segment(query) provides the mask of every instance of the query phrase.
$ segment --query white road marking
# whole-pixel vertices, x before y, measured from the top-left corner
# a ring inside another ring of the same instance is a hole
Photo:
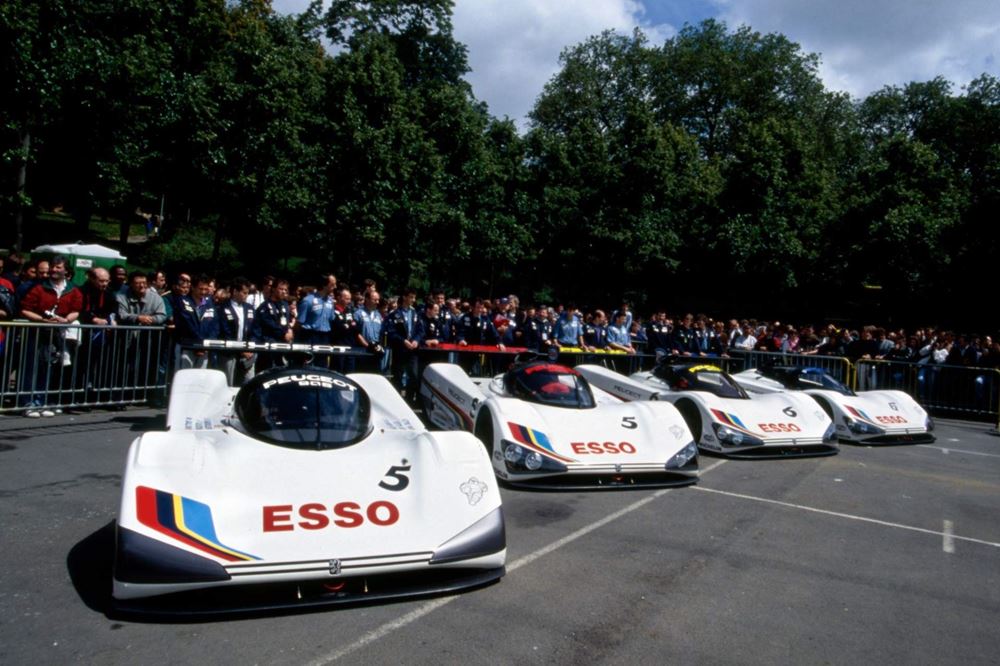
[[[1000,458],[1000,454],[988,453],[973,451],[929,445],[917,445],[918,447],[925,448],[936,449],[941,451],[945,454],[951,452],[988,457],[993,457]]]
[[[403,627],[460,598],[459,594],[429,601],[412,611],[393,621],[389,622],[366,634],[356,641],[340,649],[309,662],[307,666],[321,666],[341,659]],[[529,554],[522,557],[507,566],[508,574],[584,536],[589,533],[634,511],[668,493],[673,489],[660,489],[650,495]],[[701,476],[728,461],[721,459],[701,471]]]
[[[832,511],[765,498],[697,486],[692,486],[694,490],[782,506],[795,509],[874,524],[943,537],[945,533],[932,530],[855,515]],[[951,539],[1000,548],[1000,543],[951,534]]]
[[[943,531],[942,548],[945,553],[949,554],[953,554],[955,550],[953,530],[953,523],[949,520],[943,520]]]

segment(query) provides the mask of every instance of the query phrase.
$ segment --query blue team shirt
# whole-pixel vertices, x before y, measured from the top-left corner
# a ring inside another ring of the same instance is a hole
[[[315,292],[304,297],[300,303],[298,309],[297,319],[302,329],[312,331],[326,333],[331,332],[331,322],[334,310],[334,301],[332,296],[323,297]]]

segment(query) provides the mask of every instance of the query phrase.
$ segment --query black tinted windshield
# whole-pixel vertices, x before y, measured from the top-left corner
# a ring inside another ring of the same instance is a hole
[[[855,395],[852,391],[823,369],[814,367],[777,366],[758,369],[761,375],[777,381],[786,388],[792,390],[818,389],[831,390],[846,395]]]
[[[854,395],[853,391],[844,385],[823,369],[819,368],[802,368],[797,380],[795,388],[802,389],[822,389],[835,391],[844,395]]]
[[[586,380],[573,370],[559,365],[544,363],[535,363],[512,370],[505,376],[505,387],[512,396],[530,402],[552,406],[572,408],[590,408],[595,406],[593,395]]]
[[[236,414],[245,431],[253,437],[292,448],[315,449],[327,449],[347,446],[360,440],[369,432],[370,403],[364,391],[352,380],[332,372],[309,368],[304,370],[284,370],[260,375],[242,388],[236,399]]]
[[[730,376],[717,367],[708,365],[692,366],[676,366],[663,365],[656,367],[655,374],[668,382],[672,390],[681,391],[702,391],[726,398],[748,398],[747,394]]]

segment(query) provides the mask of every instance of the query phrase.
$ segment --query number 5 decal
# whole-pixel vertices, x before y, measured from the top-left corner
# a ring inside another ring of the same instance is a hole
[[[636,429],[638,426],[636,422],[636,417],[632,416],[626,416],[622,418],[621,427],[628,429]]]
[[[409,477],[402,473],[410,471],[411,465],[403,466],[391,466],[385,476],[387,478],[379,483],[379,487],[392,491],[402,491],[407,487],[410,481]],[[394,479],[394,482],[388,482],[388,479]]]

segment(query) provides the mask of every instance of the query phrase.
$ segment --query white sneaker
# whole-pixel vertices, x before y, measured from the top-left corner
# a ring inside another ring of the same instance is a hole
[[[53,417],[55,414],[55,412],[49,409],[43,409],[41,412],[41,416],[44,417]]]
[[[55,408],[52,410],[54,413],[54,414],[58,415],[63,413],[63,410],[60,408]]]
[[[40,411],[36,409],[30,409],[26,411],[25,416],[29,418],[38,418],[42,415]]]

